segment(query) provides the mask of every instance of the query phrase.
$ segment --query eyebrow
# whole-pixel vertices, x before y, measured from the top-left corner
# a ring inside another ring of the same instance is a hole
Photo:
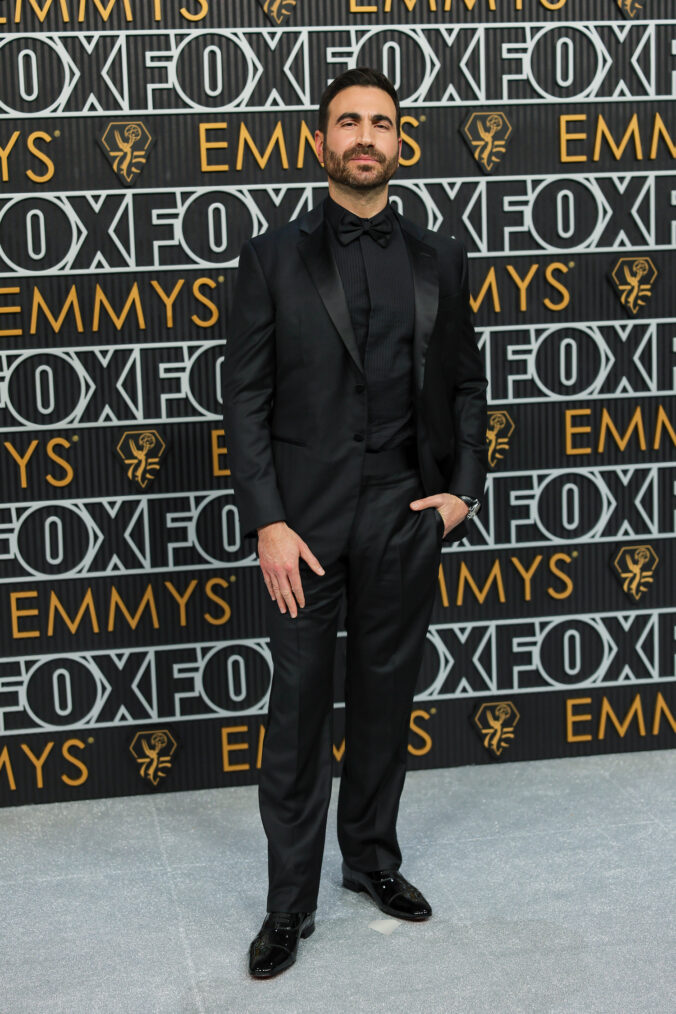
[[[375,113],[370,115],[371,122],[375,124],[381,122],[386,122],[392,126],[394,126],[393,120],[386,114]],[[359,121],[363,119],[361,114],[354,112],[345,112],[338,116],[336,122],[339,123],[347,119],[353,119]]]

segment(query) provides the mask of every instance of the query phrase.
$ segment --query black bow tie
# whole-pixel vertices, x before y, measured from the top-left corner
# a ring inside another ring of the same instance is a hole
[[[392,219],[386,208],[373,219],[361,219],[347,211],[340,220],[337,236],[340,242],[345,246],[362,235],[367,234],[382,247],[386,247],[390,240],[393,229]]]

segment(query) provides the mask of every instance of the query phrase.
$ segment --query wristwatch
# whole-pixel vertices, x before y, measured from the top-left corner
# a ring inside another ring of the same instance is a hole
[[[459,499],[463,501],[468,507],[468,512],[465,518],[470,520],[474,518],[478,513],[481,507],[481,502],[477,499],[462,495],[459,495]]]

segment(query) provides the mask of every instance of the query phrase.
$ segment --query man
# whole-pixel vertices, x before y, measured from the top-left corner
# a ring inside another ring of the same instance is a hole
[[[232,472],[243,531],[258,534],[258,556],[268,594],[268,623],[274,670],[259,790],[261,814],[268,841],[269,873],[268,914],[250,950],[249,971],[256,978],[271,977],[294,963],[299,941],[313,932],[331,781],[332,674],[336,634],[344,595],[347,600],[346,742],[338,805],[338,832],[345,888],[368,893],[382,911],[402,919],[423,920],[432,914],[428,902],[401,874],[396,819],[405,772],[411,706],[435,591],[442,537],[461,537],[461,522],[478,510],[486,472],[485,379],[470,320],[466,254],[457,241],[433,234],[399,218],[388,204],[388,182],[398,166],[400,111],[396,91],[385,76],[362,67],[335,78],[322,97],[314,146],[329,178],[329,197],[309,214],[243,245],[224,365],[225,422]]]

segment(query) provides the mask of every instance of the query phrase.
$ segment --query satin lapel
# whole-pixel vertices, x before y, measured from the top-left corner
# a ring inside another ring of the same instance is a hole
[[[311,222],[311,231],[305,233],[301,238],[298,249],[313,282],[336,329],[355,365],[363,374],[363,367],[341,280],[325,234],[325,229],[322,215],[317,225],[316,211],[306,221]]]
[[[403,231],[409,252],[413,272],[415,299],[414,359],[414,370],[417,388],[422,391],[427,350],[437,313],[439,294],[439,285],[437,259],[435,251],[404,227]]]

